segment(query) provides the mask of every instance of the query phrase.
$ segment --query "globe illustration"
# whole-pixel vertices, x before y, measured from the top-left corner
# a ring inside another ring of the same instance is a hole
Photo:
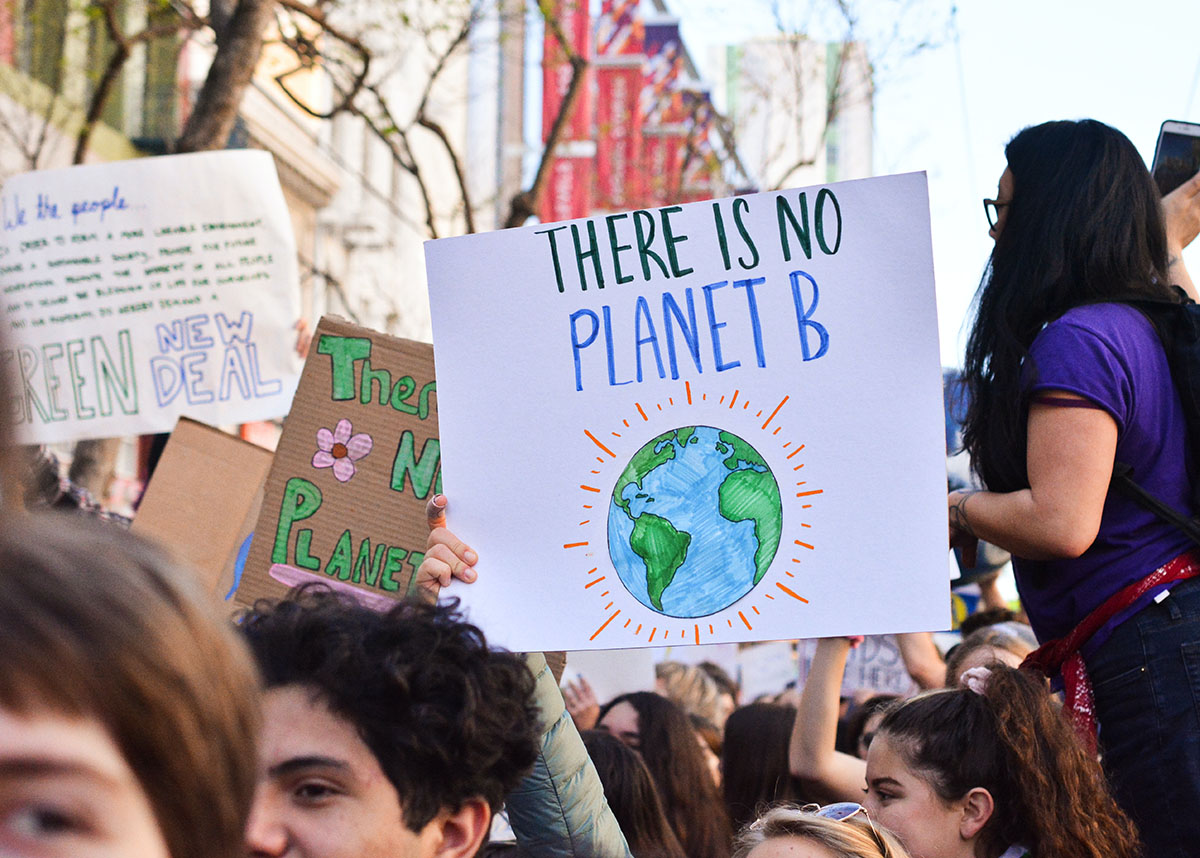
[[[666,432],[649,441],[633,455],[615,484],[608,511],[608,539],[610,558],[624,587],[643,605],[667,616],[692,618],[718,613],[748,593],[764,576],[778,549],[782,527],[782,505],[777,481],[765,461],[751,445],[731,432],[708,426],[685,426]]]

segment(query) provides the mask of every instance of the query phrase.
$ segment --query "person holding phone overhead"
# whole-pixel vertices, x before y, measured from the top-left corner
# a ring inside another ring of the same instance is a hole
[[[1172,383],[1164,349],[1150,321],[1121,297],[1174,298],[1173,283],[1196,295],[1180,254],[1200,230],[1200,175],[1163,199],[1133,144],[1120,132],[1094,120],[1048,122],[1022,131],[1006,147],[1007,164],[995,200],[985,200],[994,248],[976,300],[976,316],[967,349],[964,375],[971,397],[963,441],[988,490],[948,494],[951,542],[971,554],[978,538],[1012,551],[1020,595],[1042,646],[1026,662],[1062,677],[1075,724],[1086,738],[1099,722],[1099,748],[1114,794],[1138,825],[1149,856],[1192,856],[1200,834],[1200,655],[1200,549],[1185,533],[1108,487],[1116,461],[1131,464],[1136,482],[1189,517],[1199,439],[1187,439],[1181,398]]]
[[[1200,171],[1200,123],[1194,123],[1169,120],[1162,123],[1156,146],[1152,172],[1155,181],[1164,196],[1171,193]]]

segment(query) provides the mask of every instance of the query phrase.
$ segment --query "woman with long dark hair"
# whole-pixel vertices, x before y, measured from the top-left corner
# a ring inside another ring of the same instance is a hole
[[[1128,465],[1135,482],[1173,508],[1191,517],[1190,486],[1200,439],[1187,439],[1182,401],[1172,382],[1164,349],[1151,322],[1122,297],[1174,300],[1173,283],[1196,295],[1179,253],[1200,232],[1200,176],[1162,199],[1135,147],[1120,132],[1093,120],[1048,123],[1023,130],[1006,147],[1007,163],[995,200],[985,201],[995,246],[976,301],[976,318],[967,349],[964,376],[971,395],[963,441],[988,490],[949,494],[951,541],[971,554],[978,538],[1012,551],[1021,598],[1042,647],[1029,660],[1065,680],[1069,703],[1086,737],[1092,712],[1100,723],[1103,758],[1118,799],[1138,823],[1150,855],[1192,855],[1200,833],[1200,661],[1200,555],[1185,533],[1109,486],[1116,462]]]
[[[1140,858],[1135,829],[1108,792],[1100,766],[1079,744],[1040,677],[999,664],[969,671],[964,687],[923,694],[894,708],[885,717],[868,752],[865,806],[873,822],[892,831],[916,858]]]
[[[734,710],[726,722],[722,759],[722,789],[726,806],[735,830],[739,830],[755,819],[764,808],[779,802],[801,802],[799,782],[790,772],[788,751],[791,733],[796,714],[795,707],[764,703],[754,703]]]
[[[600,730],[586,730],[580,735],[602,783],[605,797],[624,834],[633,858],[685,858],[685,854],[667,819],[654,781],[640,753],[608,732]]]
[[[723,804],[705,763],[697,737],[683,711],[665,697],[649,692],[636,692],[619,696],[608,703],[601,710],[598,726],[640,751],[659,791],[667,818],[689,858],[728,858],[733,834]]]

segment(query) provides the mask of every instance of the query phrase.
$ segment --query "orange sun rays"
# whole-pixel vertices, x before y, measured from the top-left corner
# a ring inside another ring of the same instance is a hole
[[[671,617],[648,608],[620,587],[615,592],[606,590],[599,596],[607,600],[602,609],[604,618],[590,635],[589,641],[594,641],[603,633],[614,634],[613,629],[625,631],[640,641],[648,628],[644,643],[665,642],[674,636],[698,644],[708,640],[731,640],[728,636],[719,638],[714,623]],[[637,444],[633,437],[615,431],[594,433],[589,429],[583,429],[591,447],[604,455],[594,457],[599,464],[590,473],[596,477],[578,485],[588,502],[581,504],[585,510],[594,510],[595,494],[604,495],[609,480],[604,478],[604,471],[611,466],[622,467],[621,447]],[[778,605],[800,603],[809,604],[809,600],[778,578],[798,579],[792,571],[773,563],[747,596],[758,592],[769,602]],[[682,397],[668,396],[664,402],[634,402],[633,407],[641,423],[649,423],[652,415],[666,413],[676,408],[696,407],[706,403],[705,410],[712,409],[707,392],[693,390],[690,381],[684,381]],[[607,541],[607,515],[593,515],[579,522],[578,527],[605,528],[587,540],[563,541],[563,549],[569,551],[584,550],[584,555],[594,562],[598,544],[603,559]],[[755,631],[750,618],[763,616],[757,604],[746,602],[744,596],[736,604],[720,611],[729,631],[734,629],[735,618],[750,632]],[[754,419],[768,415],[759,428],[769,438],[775,438],[784,427],[776,421],[791,397],[785,394],[779,401],[756,412]],[[739,388],[729,393],[715,394],[717,405],[730,410],[740,402],[742,406],[738,411],[750,415],[750,401]],[[795,473],[805,467],[803,462],[793,464],[791,460],[805,449],[805,444],[788,440],[781,444],[785,459]],[[598,574],[600,566],[593,566],[585,574],[582,589],[591,591],[594,584],[607,580],[607,574]],[[807,499],[823,494],[823,489],[806,488],[806,481],[796,481],[795,497]],[[816,552],[815,543],[792,538],[791,543],[798,553]],[[769,587],[789,597],[780,602],[768,591]],[[622,428],[632,428],[629,417],[619,418]],[[627,615],[624,624],[612,624],[624,611]],[[781,561],[784,545],[782,540],[775,558]],[[799,526],[811,531],[812,524],[800,521]],[[800,565],[801,558],[793,555],[789,562]],[[809,510],[813,503],[803,503],[800,509]],[[618,439],[614,441],[601,441],[600,436]]]

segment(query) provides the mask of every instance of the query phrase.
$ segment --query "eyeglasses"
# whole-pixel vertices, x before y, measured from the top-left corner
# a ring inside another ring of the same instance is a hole
[[[868,818],[866,810],[862,805],[855,802],[839,802],[822,806],[814,804],[804,805],[802,812],[811,813],[816,816],[834,821],[843,821],[861,813]]]
[[[839,802],[822,806],[815,804],[806,805],[801,808],[802,812],[810,813],[816,816],[838,822],[848,820],[860,814],[866,821],[868,829],[879,850],[881,855],[892,855],[889,845],[883,838],[871,819],[864,806],[855,802]]]
[[[995,228],[998,224],[1000,216],[1000,209],[1010,205],[1011,201],[999,201],[992,199],[984,198],[983,204],[988,221],[991,228]]]

